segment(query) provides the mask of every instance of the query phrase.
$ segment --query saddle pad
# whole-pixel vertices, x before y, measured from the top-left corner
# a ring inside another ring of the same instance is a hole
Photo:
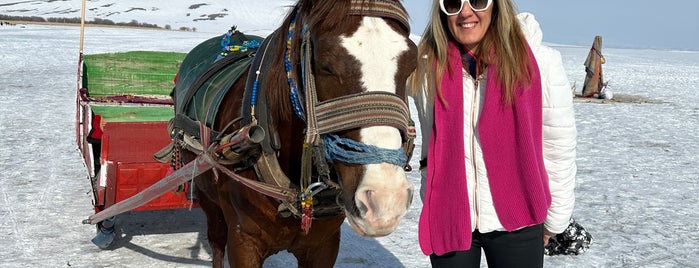
[[[221,48],[221,36],[217,36],[203,42],[190,51],[185,58],[180,68],[177,81],[173,95],[175,99],[176,114],[184,114],[196,121],[203,122],[208,127],[213,127],[220,103],[231,87],[248,68],[253,57],[255,50],[231,53],[227,57],[220,58]],[[241,45],[243,41],[231,38],[231,45]],[[246,39],[262,41],[261,37],[246,35]]]

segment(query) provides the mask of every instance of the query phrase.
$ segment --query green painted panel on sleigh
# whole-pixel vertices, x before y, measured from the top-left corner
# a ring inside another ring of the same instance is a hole
[[[126,52],[83,55],[84,67],[83,71],[84,75],[83,87],[87,88],[90,96],[95,97],[125,95],[139,95],[143,96],[152,95],[168,96],[174,86],[173,80],[187,53],[147,51],[131,51]]]
[[[96,114],[101,115],[106,122],[148,122],[167,121],[174,117],[174,109],[171,107],[151,107],[145,106],[141,107],[125,106],[91,106],[93,113]]]

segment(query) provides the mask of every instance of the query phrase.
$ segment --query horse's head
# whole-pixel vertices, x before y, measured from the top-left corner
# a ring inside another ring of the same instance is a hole
[[[354,159],[329,156],[333,175],[342,188],[342,194],[338,199],[355,231],[360,235],[373,236],[387,235],[394,230],[410,206],[413,194],[413,186],[407,179],[404,169],[407,153],[402,149],[407,137],[406,127],[409,116],[406,102],[406,79],[415,68],[416,60],[416,46],[409,38],[409,29],[405,12],[399,1],[383,0],[309,1],[301,1],[287,19],[293,26],[290,42],[294,48],[288,61],[298,63],[293,66],[300,99],[316,98],[321,107],[312,112],[302,100],[296,106],[304,106],[302,116],[306,120],[317,120],[319,138],[325,140],[326,152],[331,146]],[[404,109],[398,112],[389,110],[402,105]]]

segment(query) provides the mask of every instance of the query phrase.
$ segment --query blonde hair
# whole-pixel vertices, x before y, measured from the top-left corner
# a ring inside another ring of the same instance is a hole
[[[515,95],[515,87],[519,85],[527,85],[531,83],[531,75],[534,69],[530,64],[526,41],[523,35],[522,30],[516,17],[516,7],[512,0],[494,0],[491,24],[480,45],[476,55],[482,65],[477,68],[484,70],[489,64],[497,64],[498,68],[497,79],[505,90],[503,97],[505,103],[509,104],[513,103]],[[447,52],[449,39],[452,38],[446,23],[446,15],[441,12],[438,0],[433,0],[429,22],[418,45],[419,62],[415,71],[409,79],[408,85],[415,95],[422,87],[427,86],[428,97],[433,98],[437,96],[446,105],[441,93],[440,82],[448,67]]]

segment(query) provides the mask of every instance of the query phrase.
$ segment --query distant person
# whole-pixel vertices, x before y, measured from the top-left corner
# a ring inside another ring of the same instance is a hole
[[[421,164],[423,205],[419,223],[419,241],[423,253],[430,256],[432,267],[479,267],[483,250],[489,267],[542,267],[545,241],[568,227],[574,204],[576,131],[571,90],[559,52],[542,45],[542,32],[533,14],[517,14],[513,0],[433,0],[430,21],[418,46],[420,61],[407,86],[412,89],[421,125],[422,141]]]

